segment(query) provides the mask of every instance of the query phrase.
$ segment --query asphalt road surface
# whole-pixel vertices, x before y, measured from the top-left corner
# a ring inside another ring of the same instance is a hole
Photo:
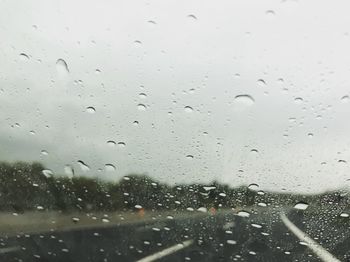
[[[42,234],[20,234],[15,237],[2,237],[0,243],[0,261],[43,261],[72,262],[101,261],[105,262],[114,261],[137,261],[141,262],[158,261],[265,261],[269,262],[280,261],[350,261],[350,231],[343,233],[332,230],[323,238],[312,234],[313,229],[320,226],[304,217],[302,211],[293,210],[287,211],[265,209],[267,210],[247,213],[220,212],[215,215],[206,215],[186,218],[157,220],[153,222],[129,224],[117,226],[73,230],[62,232],[50,232]]]

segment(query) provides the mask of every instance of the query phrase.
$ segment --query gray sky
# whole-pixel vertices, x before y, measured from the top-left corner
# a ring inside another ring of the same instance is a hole
[[[116,180],[130,172],[147,173],[164,182],[207,182],[214,179],[233,185],[257,183],[261,189],[307,193],[350,186],[349,164],[339,160],[350,161],[350,100],[346,96],[350,95],[350,48],[348,1],[221,1],[110,1],[9,1],[0,1],[0,160],[41,161],[56,174],[63,174],[65,165],[73,166],[76,173]],[[79,159],[90,166],[90,171],[85,172],[79,168]],[[105,164],[113,164],[117,170],[106,170]],[[62,58],[67,64],[69,72],[63,67]],[[115,141],[118,145],[107,144],[109,140]]]

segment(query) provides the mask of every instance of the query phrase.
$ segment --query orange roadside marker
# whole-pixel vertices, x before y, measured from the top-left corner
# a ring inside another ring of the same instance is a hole
[[[211,215],[215,215],[216,213],[216,209],[213,207],[212,206],[209,210],[211,214]]]

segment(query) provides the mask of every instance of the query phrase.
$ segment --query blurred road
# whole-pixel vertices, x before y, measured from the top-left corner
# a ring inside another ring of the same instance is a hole
[[[247,213],[242,212],[237,214],[232,211],[219,212],[215,215],[210,215],[177,219],[167,219],[150,222],[144,222],[99,228],[94,228],[26,235],[22,234],[15,237],[3,237],[0,242],[0,261],[62,261],[69,262],[104,261],[138,261],[142,262],[157,261],[264,261],[268,262],[281,261],[326,261],[322,256],[334,259],[333,261],[350,261],[350,238],[345,239],[337,237],[340,232],[333,232],[333,236],[326,236],[330,241],[325,241],[312,235],[311,228],[319,225],[311,225],[303,215],[302,211],[294,210],[287,211],[284,217],[282,210],[274,210],[266,208],[265,211],[258,211]],[[305,231],[308,231],[308,238],[302,239]],[[320,243],[319,249],[315,251],[316,244]],[[298,236],[295,230],[300,231]],[[307,241],[313,241],[317,243],[311,243]]]

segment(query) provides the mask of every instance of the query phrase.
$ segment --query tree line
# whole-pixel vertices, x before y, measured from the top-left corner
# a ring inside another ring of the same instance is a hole
[[[117,182],[109,182],[100,180],[96,178],[89,178],[82,176],[77,176],[70,178],[63,176],[56,176],[49,173],[41,163],[13,162],[0,162],[0,211],[23,212],[27,210],[55,210],[64,212],[79,211],[109,211],[145,209],[150,210],[196,210],[200,208],[233,208],[238,207],[242,208],[257,205],[263,206],[268,205],[293,205],[300,201],[322,205],[333,203],[348,205],[349,201],[348,196],[342,192],[332,192],[316,195],[305,195],[285,194],[270,192],[263,192],[256,189],[252,190],[246,186],[242,186],[234,188],[214,181],[208,184],[180,184],[172,186],[159,182],[146,175],[129,174]]]

